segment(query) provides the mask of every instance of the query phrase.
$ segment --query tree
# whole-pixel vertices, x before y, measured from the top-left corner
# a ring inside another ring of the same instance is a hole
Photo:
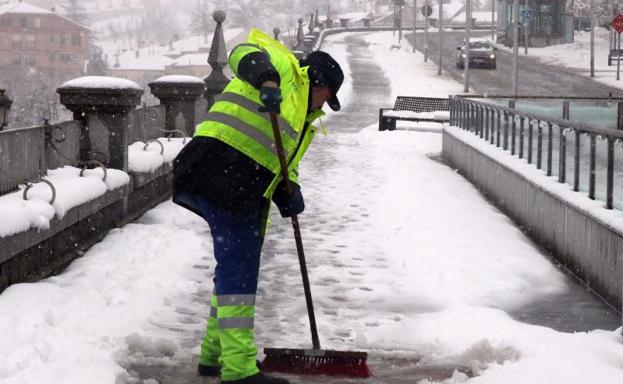
[[[86,26],[90,23],[85,9],[79,0],[68,0],[68,3],[61,5],[64,10],[63,14],[69,19],[81,25]]]
[[[91,44],[89,52],[89,58],[87,66],[87,74],[92,75],[103,76],[108,74],[108,64],[106,60],[102,56],[103,51],[100,47],[94,44]]]
[[[210,33],[212,28],[214,28],[209,10],[208,3],[206,0],[197,0],[196,4],[191,17],[190,29],[193,34],[198,35],[203,35],[207,43],[207,37]]]

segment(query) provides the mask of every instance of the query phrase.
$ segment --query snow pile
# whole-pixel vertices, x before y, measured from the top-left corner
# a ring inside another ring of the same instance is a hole
[[[181,138],[159,138],[146,143],[139,141],[132,144],[128,147],[128,166],[129,172],[143,173],[146,172],[152,172],[166,163],[171,163],[189,139]]]
[[[22,284],[11,286],[0,295],[0,333],[2,340],[0,351],[0,382],[7,384],[24,383],[109,384],[128,374],[115,360],[128,353],[135,358],[171,359],[179,347],[168,337],[152,337],[143,332],[150,327],[150,322],[157,322],[163,316],[156,311],[168,308],[173,312],[179,301],[178,296],[187,296],[198,289],[200,276],[179,280],[180,276],[190,277],[193,265],[199,262],[206,252],[202,245],[202,239],[183,227],[190,225],[200,226],[192,213],[157,209],[146,215],[142,223],[128,225],[121,229],[113,229],[104,242],[95,246],[82,258],[75,261],[62,275],[34,284]],[[171,232],[171,220],[179,220],[182,225]]]
[[[41,230],[48,230],[51,220],[56,216],[61,220],[69,209],[76,207],[101,196],[110,190],[117,189],[129,183],[129,176],[120,170],[108,169],[106,180],[103,182],[104,171],[100,168],[84,171],[81,178],[79,168],[67,166],[59,169],[49,170],[45,179],[52,183],[56,192],[55,200],[51,206],[52,190],[46,183],[35,183],[27,193],[28,200],[23,200],[23,190],[26,186],[22,186],[20,191],[0,196],[0,210],[2,217],[11,218],[11,220],[0,220],[0,238],[8,236],[34,228]]]

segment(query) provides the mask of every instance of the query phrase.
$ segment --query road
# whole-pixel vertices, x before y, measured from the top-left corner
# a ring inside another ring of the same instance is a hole
[[[575,70],[545,65],[533,58],[522,56],[523,48],[520,47],[518,95],[563,96],[608,97],[610,92],[614,96],[623,97],[623,90],[607,86],[580,75]],[[512,54],[498,49],[497,54],[497,70],[474,68],[470,70],[470,87],[479,94],[500,95],[510,95],[512,90]],[[456,68],[455,57],[456,48],[464,38],[465,32],[444,32],[442,71],[449,74],[458,81],[463,82],[463,70]],[[429,58],[438,64],[439,52],[439,37],[437,33],[429,33]],[[425,40],[423,33],[417,33],[416,48],[423,52]],[[472,32],[473,37],[491,37],[489,32]],[[413,42],[413,33],[406,36],[409,41]]]

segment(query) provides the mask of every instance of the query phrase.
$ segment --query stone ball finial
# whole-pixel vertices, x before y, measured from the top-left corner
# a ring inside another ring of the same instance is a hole
[[[280,28],[276,27],[274,28],[273,29],[273,33],[278,35],[278,33],[279,35],[281,31]]]
[[[304,20],[302,19],[304,18],[299,18],[298,21],[299,24],[302,24]]]
[[[218,23],[222,23],[225,21],[226,17],[226,16],[225,12],[221,10],[218,10],[214,12],[213,15],[214,20]]]

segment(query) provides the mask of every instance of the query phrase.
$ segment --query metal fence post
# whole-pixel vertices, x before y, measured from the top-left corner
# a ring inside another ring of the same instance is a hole
[[[595,199],[595,191],[596,175],[595,171],[596,167],[596,134],[590,134],[590,162],[589,185],[589,198],[593,200]]]
[[[608,209],[613,209],[613,186],[614,164],[614,139],[608,135],[607,142],[608,147],[607,150],[607,182],[606,205]]]

